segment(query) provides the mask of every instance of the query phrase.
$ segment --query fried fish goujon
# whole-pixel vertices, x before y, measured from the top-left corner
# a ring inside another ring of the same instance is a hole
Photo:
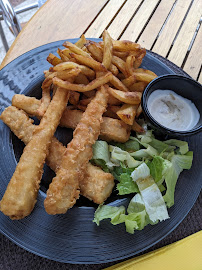
[[[51,183],[47,192],[47,196],[44,202],[45,208],[48,214],[59,214],[66,213],[66,211],[74,205],[79,196],[79,180],[83,175],[87,165],[93,154],[92,150],[92,146],[95,142],[99,136],[102,119],[102,115],[105,111],[107,106],[108,96],[107,85],[103,85],[97,92],[96,95],[93,99],[88,106],[74,132],[72,141],[68,144],[62,160],[61,165],[57,172],[56,176]]]
[[[93,201],[94,203],[101,204],[108,198],[111,193],[114,186],[114,177],[109,173],[105,172],[98,167],[88,163],[87,168],[83,177],[79,181],[81,195],[82,195]],[[28,144],[32,137],[36,126],[32,124],[33,120],[30,119],[24,111],[17,108],[13,106],[8,106],[3,112],[0,117],[1,120],[12,130],[14,134],[26,144]],[[49,152],[46,158],[46,162],[49,167],[56,172],[60,166],[62,159],[62,157],[66,149],[55,137],[53,137],[49,148]]]
[[[103,122],[101,123],[100,138],[107,141],[125,142],[129,139],[130,133],[130,127],[122,121],[120,120],[107,117],[103,117]],[[40,100],[37,99],[33,97],[28,97],[23,95],[17,94],[13,97],[12,101],[12,105],[20,109],[22,109],[30,115],[39,116],[37,112],[40,105]],[[75,129],[82,117],[83,113],[82,111],[76,110],[70,110],[66,108],[64,112],[60,121],[60,125],[64,127]]]
[[[35,204],[43,171],[43,167],[50,143],[56,129],[59,123],[60,119],[68,101],[69,93],[65,89],[59,88],[56,92],[50,104],[39,125],[35,130],[31,140],[25,147],[22,155],[14,173],[8,185],[0,204],[0,209],[4,214],[8,216],[12,219],[21,219],[29,215],[33,209]]]

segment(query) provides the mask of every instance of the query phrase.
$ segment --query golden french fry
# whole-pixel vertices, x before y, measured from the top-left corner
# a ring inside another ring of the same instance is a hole
[[[47,58],[47,61],[54,66],[58,64],[63,62],[63,61],[53,54],[51,52]]]
[[[113,64],[123,73],[126,78],[128,74],[127,75],[126,69],[126,65],[125,61],[124,61],[120,58],[116,56],[113,55],[112,58],[112,64]]]
[[[79,68],[83,74],[87,76],[91,79],[95,77],[95,72],[91,69],[83,65],[80,65],[76,63],[72,62],[65,62],[61,63],[55,66],[50,69],[52,71],[62,71],[75,68]]]
[[[109,105],[120,105],[121,103],[121,101],[113,96],[111,95],[109,95],[108,102]]]
[[[131,55],[129,55],[126,59],[126,72],[128,76],[128,77],[133,75],[135,70],[134,69],[134,63],[136,59],[135,56]]]
[[[102,62],[103,56],[102,48],[98,45],[100,44],[90,41],[87,45],[86,43],[85,45],[89,51],[92,55],[92,56],[96,61],[101,62]]]
[[[144,69],[142,68],[137,68],[136,70],[135,68],[135,73],[144,73],[152,75],[155,77],[157,77],[157,76],[153,71]]]
[[[143,111],[142,112],[142,108],[141,103],[138,107],[136,115],[136,118],[138,118]]]
[[[113,40],[113,49],[119,51],[124,52],[133,51],[140,50],[141,48],[139,44],[126,40]]]
[[[58,48],[57,52],[63,62],[68,62],[69,61],[69,57],[64,54],[60,48]]]
[[[110,79],[111,84],[117,89],[118,89],[122,91],[126,92],[130,91],[128,89],[116,76],[112,75]]]
[[[134,67],[135,69],[139,68],[139,67],[142,63],[142,61],[144,57],[146,54],[146,49],[141,49],[141,52],[139,56],[138,54],[135,58]]]
[[[136,80],[139,81],[144,82],[148,84],[149,83],[158,76],[155,76],[151,74],[149,74],[145,72],[141,73],[139,72],[135,72],[134,75],[136,76]]]
[[[86,52],[80,48],[76,45],[68,41],[65,41],[63,44],[63,46],[69,49],[76,54],[80,55],[90,58],[92,57]]]
[[[67,48],[65,49],[64,49],[61,51],[63,55],[66,55],[64,56],[68,57],[69,61],[71,58],[70,53],[72,53],[72,51]]]
[[[130,86],[135,83],[136,79],[136,76],[134,75],[132,75],[122,80],[122,82],[126,87],[130,89]]]
[[[117,112],[117,114],[121,120],[127,124],[132,126],[135,118],[138,105],[134,105],[124,104]]]
[[[82,84],[87,85],[89,82],[88,78],[83,74],[81,73],[80,72],[76,78],[75,78],[74,82],[77,84]],[[59,76],[58,78],[60,78]]]
[[[85,38],[84,34],[82,34],[80,39],[75,43],[76,46],[80,48],[84,48],[82,47],[84,46],[86,42],[86,38]]]
[[[129,54],[129,52],[123,51],[119,51],[113,50],[113,55],[118,57],[124,60],[126,59],[126,58]]]
[[[118,90],[112,89],[114,88],[109,88],[108,90],[110,95],[114,96],[116,98],[122,102],[124,102],[124,103],[133,105],[138,104],[141,102],[141,98],[142,94],[141,92],[125,92]]]
[[[132,130],[139,133],[144,133],[145,131],[135,120],[132,126]]]
[[[112,51],[113,49],[112,40],[107,30],[106,29],[103,33],[103,41],[104,45],[103,54],[103,59],[102,63],[108,70],[111,65],[112,59]]]
[[[148,83],[142,82],[137,82],[128,87],[130,91],[135,92],[135,91],[139,92],[143,92],[147,84]]]
[[[101,71],[105,72],[107,71],[105,67],[99,62],[93,59],[94,58],[89,58],[85,56],[76,54],[74,53],[70,53],[71,57],[77,60],[79,63],[87,66],[90,67],[96,71]]]
[[[92,81],[87,85],[81,84],[77,84],[69,83],[68,81],[64,81],[58,78],[57,77],[53,78],[53,83],[58,86],[62,87],[69,90],[81,92],[85,92],[96,89],[97,88],[109,82],[111,79],[113,75],[109,72],[104,75]]]

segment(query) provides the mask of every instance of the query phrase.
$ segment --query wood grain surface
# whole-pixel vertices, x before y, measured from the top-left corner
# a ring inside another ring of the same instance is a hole
[[[201,82],[201,69],[202,57],[201,44],[202,40],[201,19],[202,1],[200,0],[102,0],[98,1],[94,0],[59,0],[48,0],[39,10],[25,26],[12,45],[0,67],[1,68],[20,55],[38,46],[55,41],[71,38],[78,38],[83,33],[89,38],[93,37],[100,38],[104,29],[108,29],[111,36],[115,39],[126,39],[138,42],[143,47],[157,53],[162,56],[167,58],[178,66],[183,68],[187,73],[195,79]]]

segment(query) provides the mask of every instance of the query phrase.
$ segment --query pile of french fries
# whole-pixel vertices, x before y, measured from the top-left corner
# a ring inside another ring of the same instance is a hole
[[[86,39],[84,35],[74,44],[67,41],[63,44],[64,48],[57,51],[59,57],[50,53],[46,60],[52,65],[48,70],[44,71],[45,79],[42,84],[42,100],[22,95],[15,95],[12,100],[12,105],[2,113],[1,118],[21,140],[27,144],[19,163],[2,200],[0,206],[2,212],[14,219],[20,219],[30,214],[35,204],[41,178],[43,172],[42,168],[45,161],[57,173],[49,189],[45,203],[46,211],[50,214],[64,213],[73,206],[80,193],[96,203],[103,203],[110,195],[114,186],[114,180],[113,176],[90,164],[89,161],[92,156],[92,146],[98,137],[107,141],[126,142],[129,138],[131,130],[141,133],[144,129],[136,122],[142,112],[141,103],[141,96],[147,84],[157,77],[152,71],[139,68],[147,51],[138,44],[130,41],[118,41],[111,38],[106,29],[103,34],[103,41],[97,43]],[[69,128],[75,129],[73,140],[65,147],[53,137],[55,131],[58,125]],[[28,116],[35,116],[41,119],[40,125],[36,128]],[[78,183],[78,170],[80,175],[86,170],[84,179]],[[64,171],[72,175],[72,179],[65,179]],[[82,161],[77,157],[83,153]],[[25,196],[28,191],[30,199]],[[56,205],[56,200],[62,201]],[[11,194],[14,189],[16,194]],[[15,205],[12,209],[9,205]],[[74,158],[72,166],[70,164]],[[71,168],[69,172],[67,166]],[[75,183],[73,178],[75,174]],[[33,164],[33,168],[29,168]]]

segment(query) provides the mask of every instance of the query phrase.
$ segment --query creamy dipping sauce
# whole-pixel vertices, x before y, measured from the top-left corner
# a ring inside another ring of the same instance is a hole
[[[186,131],[191,129],[198,123],[200,116],[199,112],[194,104],[189,100],[177,94],[173,91],[169,90],[156,90],[151,93],[148,99],[148,104],[147,102],[148,109],[153,118],[160,124],[165,127],[173,130],[182,131]]]

